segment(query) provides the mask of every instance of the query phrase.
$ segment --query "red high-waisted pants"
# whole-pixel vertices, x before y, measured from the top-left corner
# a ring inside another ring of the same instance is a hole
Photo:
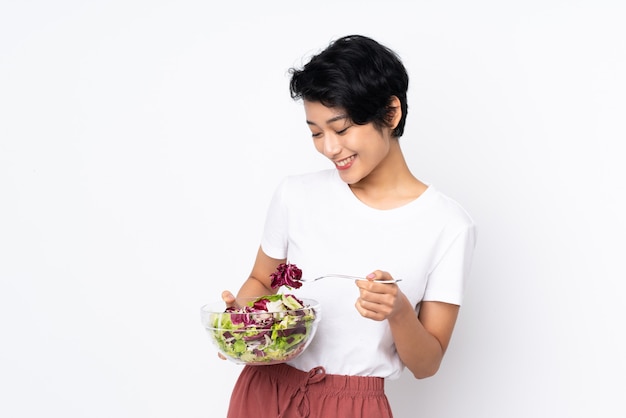
[[[232,393],[227,418],[393,418],[388,400],[384,392],[384,378],[375,377],[347,376],[326,374],[322,367],[317,367],[306,373],[285,364],[263,366],[245,366],[241,373]]]

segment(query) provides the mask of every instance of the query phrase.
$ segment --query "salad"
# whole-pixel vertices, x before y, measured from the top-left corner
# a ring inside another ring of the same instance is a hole
[[[298,268],[295,264],[283,263],[277,267],[275,272],[270,275],[271,281],[271,286],[273,289],[282,286],[292,289],[293,288],[300,288],[302,285],[301,279],[302,277],[302,270]]]
[[[319,317],[319,307],[313,307],[316,301],[301,300],[291,294],[279,294],[262,296],[241,307],[229,307],[223,312],[212,313],[206,326],[207,330],[220,351],[235,362],[250,364],[268,364],[284,362],[294,358],[304,350],[313,336]],[[290,288],[302,286],[300,279],[302,272],[293,264],[281,264],[275,273],[271,275],[273,288],[284,286]]]

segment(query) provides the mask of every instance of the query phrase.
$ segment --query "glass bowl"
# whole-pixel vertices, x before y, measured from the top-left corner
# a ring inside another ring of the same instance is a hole
[[[319,322],[321,318],[321,308],[319,303],[312,299],[298,298],[303,304],[302,309],[287,308],[281,303],[267,303],[267,311],[257,312],[225,312],[226,307],[223,301],[214,302],[201,306],[201,321],[210,339],[220,353],[231,361],[238,364],[257,365],[266,365],[282,363],[295,359],[306,349],[314,337]],[[245,306],[252,306],[258,298],[247,302]],[[275,294],[266,298],[276,298]],[[283,298],[291,295],[278,295]],[[294,306],[288,300],[287,305]]]

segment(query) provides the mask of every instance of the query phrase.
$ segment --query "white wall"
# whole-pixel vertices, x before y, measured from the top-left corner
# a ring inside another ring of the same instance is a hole
[[[469,210],[479,225],[479,240],[470,287],[447,357],[438,376],[417,382],[407,374],[387,387],[397,417],[621,417],[626,416],[623,308],[625,239],[624,152],[626,101],[625,9],[620,1],[355,1],[351,2],[69,1],[31,1],[0,3],[0,391],[0,417],[222,417],[239,366],[218,360],[199,322],[199,305],[216,298],[224,288],[236,290],[248,273],[258,245],[265,209],[274,186],[283,175],[329,167],[312,148],[300,104],[289,99],[287,70],[340,35],[355,33],[370,35],[400,52],[411,75],[410,112],[403,147],[415,174],[453,196]]]

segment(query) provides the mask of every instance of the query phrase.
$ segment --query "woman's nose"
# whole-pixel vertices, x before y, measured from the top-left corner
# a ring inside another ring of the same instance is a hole
[[[338,138],[336,135],[328,134],[324,136],[323,151],[324,155],[331,158],[339,154],[341,150],[341,146]]]

